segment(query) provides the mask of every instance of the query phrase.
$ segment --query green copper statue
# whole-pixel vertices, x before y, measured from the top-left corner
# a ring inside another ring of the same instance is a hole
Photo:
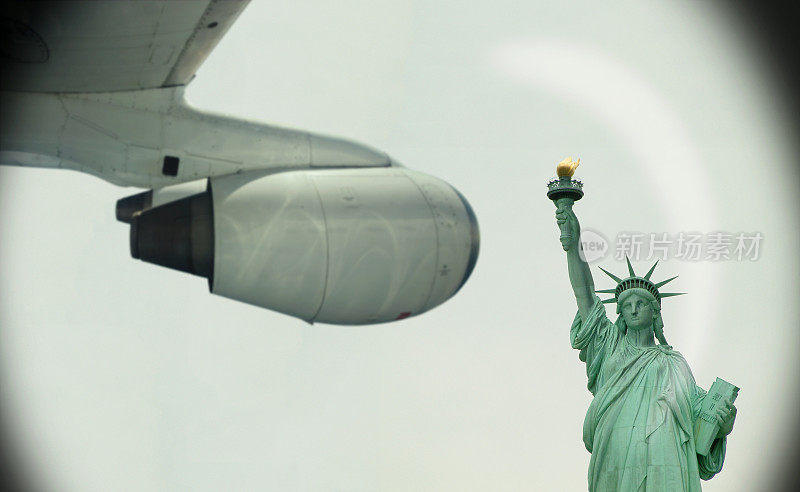
[[[561,242],[567,256],[569,278],[579,307],[570,330],[571,346],[580,351],[579,357],[586,365],[589,391],[594,395],[583,425],[583,441],[591,456],[588,475],[589,491],[700,491],[700,479],[708,480],[721,471],[724,459],[727,435],[732,431],[737,409],[733,404],[738,388],[718,378],[708,393],[698,386],[685,359],[666,342],[661,314],[661,299],[678,293],[661,293],[658,289],[672,279],[656,283],[650,280],[656,264],[642,277],[637,276],[628,260],[629,277],[622,279],[604,270],[618,285],[613,289],[595,291],[591,270],[580,254],[580,225],[572,209],[573,202],[583,196],[582,184],[570,178],[578,163],[570,160],[561,161],[557,170],[560,177],[548,184],[548,195],[557,204],[556,218],[561,231]],[[615,302],[619,316],[613,324],[606,316],[604,302]],[[612,298],[602,302],[594,292],[614,294]]]

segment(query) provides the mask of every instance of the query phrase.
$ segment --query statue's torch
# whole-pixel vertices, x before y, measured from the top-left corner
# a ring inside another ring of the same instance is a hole
[[[571,210],[573,203],[583,197],[582,182],[571,178],[575,170],[580,163],[580,158],[576,161],[572,161],[571,156],[561,161],[557,166],[557,178],[548,182],[548,186],[547,197],[553,200],[557,208],[562,208]],[[568,228],[567,223],[558,224],[561,232],[560,237],[563,249],[566,251],[571,238]]]

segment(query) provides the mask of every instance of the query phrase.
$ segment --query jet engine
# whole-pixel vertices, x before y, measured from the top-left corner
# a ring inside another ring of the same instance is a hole
[[[206,277],[212,293],[314,322],[351,325],[387,322],[417,315],[435,307],[454,295],[467,280],[476,264],[479,246],[478,225],[470,205],[454,188],[439,179],[403,168],[374,168],[252,172],[208,178],[205,190],[155,206],[153,190],[119,200],[117,207],[117,219],[130,223],[130,247],[133,258]]]

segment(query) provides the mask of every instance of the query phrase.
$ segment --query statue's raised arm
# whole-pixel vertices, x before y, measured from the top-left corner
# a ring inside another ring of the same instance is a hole
[[[594,303],[595,296],[593,278],[589,267],[580,253],[580,224],[570,205],[560,203],[556,212],[558,225],[565,224],[570,236],[561,239],[562,245],[566,253],[569,278],[576,300],[581,318],[585,320]]]
[[[572,208],[574,201],[580,199],[583,195],[581,182],[571,179],[575,169],[579,164],[581,160],[573,161],[570,157],[561,161],[557,168],[558,180],[550,181],[548,195],[554,202],[557,208],[555,216],[561,233],[560,240],[563,248],[567,255],[568,272],[570,281],[577,303],[581,318],[585,321],[595,301],[594,284],[590,269],[580,252],[580,224]]]

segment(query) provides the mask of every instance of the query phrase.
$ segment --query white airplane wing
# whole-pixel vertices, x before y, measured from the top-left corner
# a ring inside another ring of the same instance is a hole
[[[16,0],[3,3],[0,8],[2,69],[0,80],[3,125],[0,146],[0,163],[10,165],[67,168],[91,174],[115,184],[158,189],[185,182],[244,171],[333,167],[388,167],[394,165],[385,153],[347,140],[220,115],[210,114],[189,106],[182,95],[185,86],[247,4],[249,0],[153,1],[67,1],[33,2]]]
[[[3,90],[42,92],[102,92],[125,91],[184,85],[190,81],[199,67],[246,6],[250,0],[227,0],[183,1],[155,0],[151,1],[17,2],[4,2],[2,8],[2,53],[5,64],[0,80]]]

